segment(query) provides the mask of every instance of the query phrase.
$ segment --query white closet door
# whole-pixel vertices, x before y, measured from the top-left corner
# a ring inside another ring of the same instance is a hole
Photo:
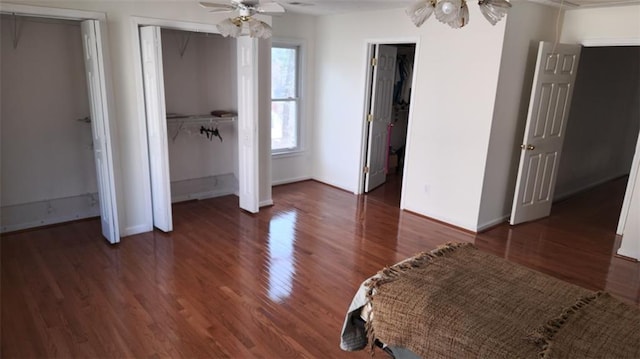
[[[101,217],[102,231],[103,236],[112,244],[120,242],[117,213],[115,185],[108,111],[103,56],[101,44],[101,35],[99,22],[95,20],[87,20],[82,22],[81,27],[83,42],[84,58],[90,106],[93,145],[96,168]]]
[[[239,146],[238,150],[239,168],[239,196],[240,208],[252,213],[257,213],[259,209],[259,186],[258,141],[258,60],[257,52],[258,40],[245,36],[237,38],[238,72],[238,124]]]
[[[166,118],[161,39],[160,28],[156,26],[140,27],[140,32],[142,59],[142,66],[144,82],[145,101],[151,180],[153,219],[153,223],[155,227],[165,232],[172,231],[171,197]]]

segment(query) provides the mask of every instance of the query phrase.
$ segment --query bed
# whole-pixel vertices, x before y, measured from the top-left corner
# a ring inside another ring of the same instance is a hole
[[[348,351],[368,349],[373,353],[376,343],[391,356],[397,358],[546,358],[640,358],[640,309],[621,302],[604,292],[593,292],[564,282],[478,250],[470,243],[450,243],[430,252],[421,253],[383,270],[363,283],[357,291],[345,317],[340,344],[342,349]]]

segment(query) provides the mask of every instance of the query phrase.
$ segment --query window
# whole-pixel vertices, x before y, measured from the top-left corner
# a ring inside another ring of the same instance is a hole
[[[274,43],[272,46],[271,59],[272,78],[271,79],[271,96],[272,100],[271,105],[272,116],[271,121],[271,146],[273,155],[274,154],[298,151],[300,147],[300,121],[299,117],[300,109],[299,73],[300,65],[300,45],[286,45]]]

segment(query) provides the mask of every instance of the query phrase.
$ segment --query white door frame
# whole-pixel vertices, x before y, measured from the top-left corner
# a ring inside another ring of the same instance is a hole
[[[101,106],[106,109],[105,113],[115,114],[113,99],[113,86],[111,81],[112,75],[109,51],[109,45],[106,14],[102,12],[78,10],[37,6],[17,4],[0,3],[0,12],[18,15],[36,17],[59,19],[71,20],[80,22],[86,20],[94,20],[98,22],[101,30],[101,36],[97,39],[102,52],[103,53],[99,54],[103,67],[104,77],[104,84],[106,103],[102,103]],[[120,220],[118,208],[119,197],[118,192],[118,176],[115,171],[114,164],[114,158],[118,158],[118,154],[117,146],[113,146],[112,135],[117,133],[115,121],[111,121],[111,117],[106,117],[105,123],[111,136],[106,136],[105,141],[105,147],[113,172],[113,176],[115,195],[115,201],[111,201],[111,205],[108,209],[112,212],[115,237],[115,243],[118,243],[121,235],[119,226]]]
[[[415,45],[414,63],[413,68],[412,83],[416,85],[420,50],[420,39],[416,37],[410,37],[408,38],[394,38],[372,39],[365,40],[364,49],[363,69],[364,89],[364,97],[361,120],[361,145],[360,162],[358,170],[358,185],[356,194],[360,194],[364,193],[364,182],[365,176],[363,169],[366,164],[367,158],[368,123],[366,118],[370,105],[372,75],[371,71],[371,59],[374,53],[375,45],[390,45],[413,44]],[[415,91],[411,91],[407,131],[407,139],[405,147],[405,160],[411,148],[411,137],[413,118],[413,110],[415,102]],[[410,169],[404,162],[400,209],[404,209],[406,182]]]

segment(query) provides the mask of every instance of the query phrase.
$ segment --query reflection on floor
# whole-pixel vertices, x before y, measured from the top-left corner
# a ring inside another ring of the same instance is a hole
[[[590,289],[606,289],[619,298],[640,306],[640,264],[614,257],[616,202],[622,186],[613,183],[556,205],[550,218],[513,227],[504,224],[478,236],[401,210],[396,206],[368,196],[357,196],[316,182],[308,181],[274,188],[274,204],[254,215],[238,210],[238,200],[234,195],[173,205],[174,231],[168,234],[156,231],[126,238],[117,246],[108,246],[100,236],[100,220],[89,220],[1,236],[1,357],[142,357],[291,358],[369,358],[367,352],[343,353],[338,347],[338,338],[344,314],[359,283],[380,269],[416,253],[450,241],[474,242],[481,249]]]
[[[387,175],[385,183],[366,194],[371,199],[373,199],[381,201],[391,206],[400,207],[401,192],[402,186],[402,174],[393,172]]]

